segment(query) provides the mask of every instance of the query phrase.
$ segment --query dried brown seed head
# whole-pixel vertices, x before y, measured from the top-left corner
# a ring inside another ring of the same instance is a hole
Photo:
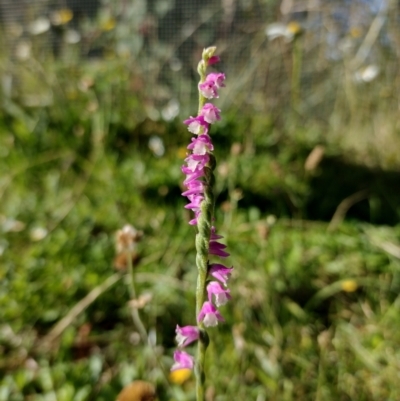
[[[117,231],[116,236],[116,249],[117,253],[122,253],[131,252],[135,251],[136,243],[139,242],[143,234],[142,232],[137,230],[131,225],[127,224],[122,229]]]
[[[133,382],[127,386],[121,391],[117,397],[116,401],[152,401],[156,400],[156,394],[154,385],[148,382],[138,380]]]

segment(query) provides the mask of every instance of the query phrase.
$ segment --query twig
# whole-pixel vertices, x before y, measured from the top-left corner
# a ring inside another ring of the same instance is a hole
[[[15,177],[26,172],[27,170],[42,164],[48,163],[55,160],[73,156],[71,152],[67,152],[57,153],[49,152],[41,155],[35,160],[31,161],[20,167],[14,171],[9,173],[8,176],[3,175],[3,180],[0,184],[0,198],[2,198],[9,185],[13,183]]]
[[[81,313],[103,293],[109,289],[113,285],[123,277],[120,273],[115,273],[104,281],[104,282],[96,287],[91,291],[82,299],[69,311],[65,317],[60,320],[40,342],[38,346],[41,347],[53,343],[63,332],[75,319]]]
[[[376,246],[380,248],[384,251],[390,255],[399,259],[400,259],[400,246],[397,245],[391,242],[381,242],[372,240],[371,242]]]
[[[39,342],[39,347],[52,342],[58,338],[62,333],[77,317],[81,313],[103,293],[123,277],[119,272],[107,278],[103,283],[96,287],[82,299],[68,312],[66,316],[56,323],[47,335]],[[171,286],[173,286],[178,289],[184,291],[188,288],[188,283],[181,284],[182,282],[163,275],[151,273],[141,273],[137,275],[137,282],[147,282],[153,280],[158,282],[161,280]]]
[[[349,209],[355,204],[367,198],[369,193],[369,190],[361,190],[348,197],[341,201],[336,210],[328,226],[327,231],[334,231],[342,222]]]
[[[381,8],[372,23],[365,37],[363,42],[360,46],[355,56],[351,62],[351,65],[354,70],[358,68],[367,58],[373,46],[377,39],[386,19],[386,17],[389,7],[385,7],[384,2],[382,2]]]

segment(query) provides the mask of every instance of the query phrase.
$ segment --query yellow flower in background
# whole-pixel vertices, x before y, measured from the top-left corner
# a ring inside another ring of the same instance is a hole
[[[72,10],[65,8],[64,9],[60,9],[55,11],[51,14],[51,21],[53,25],[63,25],[69,22],[73,19],[73,14]]]
[[[351,37],[356,38],[358,38],[362,36],[363,32],[363,30],[359,27],[352,27],[349,32]]]
[[[114,29],[116,25],[116,20],[114,19],[116,18],[110,17],[100,22],[100,28],[101,30],[106,32],[110,31]]]
[[[348,279],[350,280],[344,280],[341,284],[342,290],[346,292],[354,292],[358,289],[358,285],[356,281],[354,280]]]
[[[288,23],[287,28],[288,32],[289,32],[294,35],[299,35],[297,34],[301,33],[302,29],[301,25],[297,22],[296,21],[292,21]]]
[[[178,158],[183,159],[187,157],[187,151],[186,147],[179,147],[177,151],[177,154]]]
[[[169,378],[172,383],[177,384],[182,384],[186,381],[191,377],[192,371],[191,369],[176,369],[178,370],[171,371],[169,375]]]
[[[76,89],[70,88],[72,89],[67,89],[65,93],[66,93],[66,98],[69,100],[74,100],[78,98],[78,91]]]

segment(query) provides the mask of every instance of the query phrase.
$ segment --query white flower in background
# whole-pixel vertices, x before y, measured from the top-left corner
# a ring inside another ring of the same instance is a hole
[[[0,230],[1,230],[6,233],[9,232],[20,232],[24,230],[26,225],[22,221],[16,220],[15,219],[0,215]]]
[[[161,138],[157,136],[152,136],[149,140],[149,142],[148,146],[155,156],[160,157],[164,155],[165,151],[165,147]]]
[[[81,41],[81,36],[79,32],[76,30],[72,29],[68,29],[65,33],[64,37],[64,41],[69,44],[74,44],[79,43],[80,39]]]
[[[30,58],[31,54],[31,43],[28,41],[22,40],[17,43],[17,44],[14,51],[15,53],[15,57],[20,60],[26,60]]]
[[[179,102],[175,99],[171,99],[166,106],[162,109],[161,113],[162,117],[165,121],[170,121],[174,119],[179,114],[180,108]]]
[[[285,42],[290,43],[294,38],[294,37],[300,33],[302,29],[299,23],[292,21],[287,24],[279,23],[273,23],[267,26],[265,33],[270,41],[280,37],[284,38]]]
[[[178,58],[176,57],[172,57],[169,61],[169,65],[172,71],[177,72],[181,70],[183,65],[182,61]]]
[[[373,81],[379,74],[380,70],[378,66],[373,64],[371,64],[362,68],[361,68],[355,72],[355,81],[358,82],[363,82],[367,83]]]
[[[32,22],[28,25],[28,32],[33,35],[38,35],[42,34],[46,32],[50,29],[50,22],[48,18],[43,17],[39,17],[39,18]]]
[[[48,232],[48,231],[46,228],[42,227],[36,227],[32,229],[31,229],[29,234],[32,241],[39,241],[43,239],[47,236]]]
[[[151,105],[147,105],[146,108],[146,113],[148,118],[153,121],[158,121],[160,118],[160,113],[155,107]]]

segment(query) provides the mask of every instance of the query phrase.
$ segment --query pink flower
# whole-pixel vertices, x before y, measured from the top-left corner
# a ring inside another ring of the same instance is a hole
[[[196,211],[200,210],[201,202],[203,201],[204,197],[200,195],[190,195],[188,196],[190,203],[186,205],[185,206],[186,209],[191,209],[196,212]]]
[[[202,134],[197,137],[193,138],[192,137],[192,142],[188,145],[187,149],[192,150],[193,154],[198,155],[202,155],[206,154],[206,153],[214,150],[213,143],[212,145],[211,138],[206,134]]]
[[[186,165],[181,166],[181,169],[184,174],[188,177],[184,180],[184,184],[187,186],[186,182],[187,183],[200,177],[204,176],[204,172],[203,168],[204,166],[196,161],[190,161],[192,160],[188,158],[184,160],[189,164],[189,160],[191,164],[190,167]]]
[[[194,171],[193,172],[185,167],[187,166],[182,166],[182,170],[187,176],[183,183],[186,187],[188,187],[192,181],[198,180],[200,178],[204,176],[204,170],[202,169],[197,169]]]
[[[197,327],[193,326],[188,326],[180,327],[177,324],[176,329],[176,340],[178,344],[179,347],[184,347],[193,342],[199,339],[199,330]]]
[[[210,302],[205,301],[199,313],[198,318],[198,322],[203,321],[205,327],[210,327],[218,325],[218,321],[224,321],[223,317],[221,315],[214,305]]]
[[[209,252],[212,256],[213,255],[221,257],[228,257],[230,254],[223,250],[227,247],[227,246],[218,242],[219,241],[213,241],[211,240],[209,244]]]
[[[195,218],[189,221],[189,225],[197,225],[197,220],[201,213],[201,211],[199,210],[197,211],[195,211]]]
[[[226,304],[231,297],[230,294],[230,290],[226,289],[223,288],[219,282],[213,281],[207,285],[207,289],[208,297],[209,302],[212,302],[212,296],[214,295],[215,299],[215,303],[217,307],[221,306]]]
[[[225,266],[221,264],[212,264],[211,266],[210,264],[209,274],[221,282],[226,286],[227,285],[227,281],[233,269],[234,268],[228,268]]]
[[[202,133],[206,133],[208,129],[208,123],[207,123],[202,115],[200,115],[196,117],[190,117],[189,119],[185,120],[184,119],[184,124],[188,125],[188,130],[194,134],[198,135]]]
[[[210,103],[206,103],[203,107],[200,113],[204,118],[206,122],[211,124],[215,122],[220,119],[220,109],[219,109],[212,104]]]
[[[195,194],[200,194],[204,192],[204,186],[203,182],[195,180],[193,180],[188,186],[188,190],[182,193],[183,196],[187,196]]]
[[[211,234],[210,239],[212,240],[216,240],[224,238],[223,236],[217,234],[216,231],[216,229],[213,225],[211,228]]]
[[[208,66],[209,66],[216,63],[220,61],[220,57],[218,56],[213,56],[209,58],[208,61]]]
[[[209,73],[205,81],[214,82],[214,85],[218,88],[225,87],[224,83],[225,79],[225,74],[223,73]]]
[[[214,81],[210,80],[211,81],[206,80],[205,82],[201,83],[199,83],[198,87],[200,92],[205,98],[209,99],[213,98],[217,98],[219,97],[218,92],[218,88],[215,84]]]
[[[208,163],[209,159],[209,155],[207,153],[202,155],[191,154],[184,160],[186,161],[188,170],[187,170],[183,171],[186,175],[187,173],[186,171],[190,173],[195,171],[196,170],[202,170],[204,166]]]
[[[171,368],[171,372],[172,371],[180,369],[192,369],[194,364],[194,359],[192,356],[185,352],[180,350],[176,350],[174,353],[174,358],[175,362]]]

